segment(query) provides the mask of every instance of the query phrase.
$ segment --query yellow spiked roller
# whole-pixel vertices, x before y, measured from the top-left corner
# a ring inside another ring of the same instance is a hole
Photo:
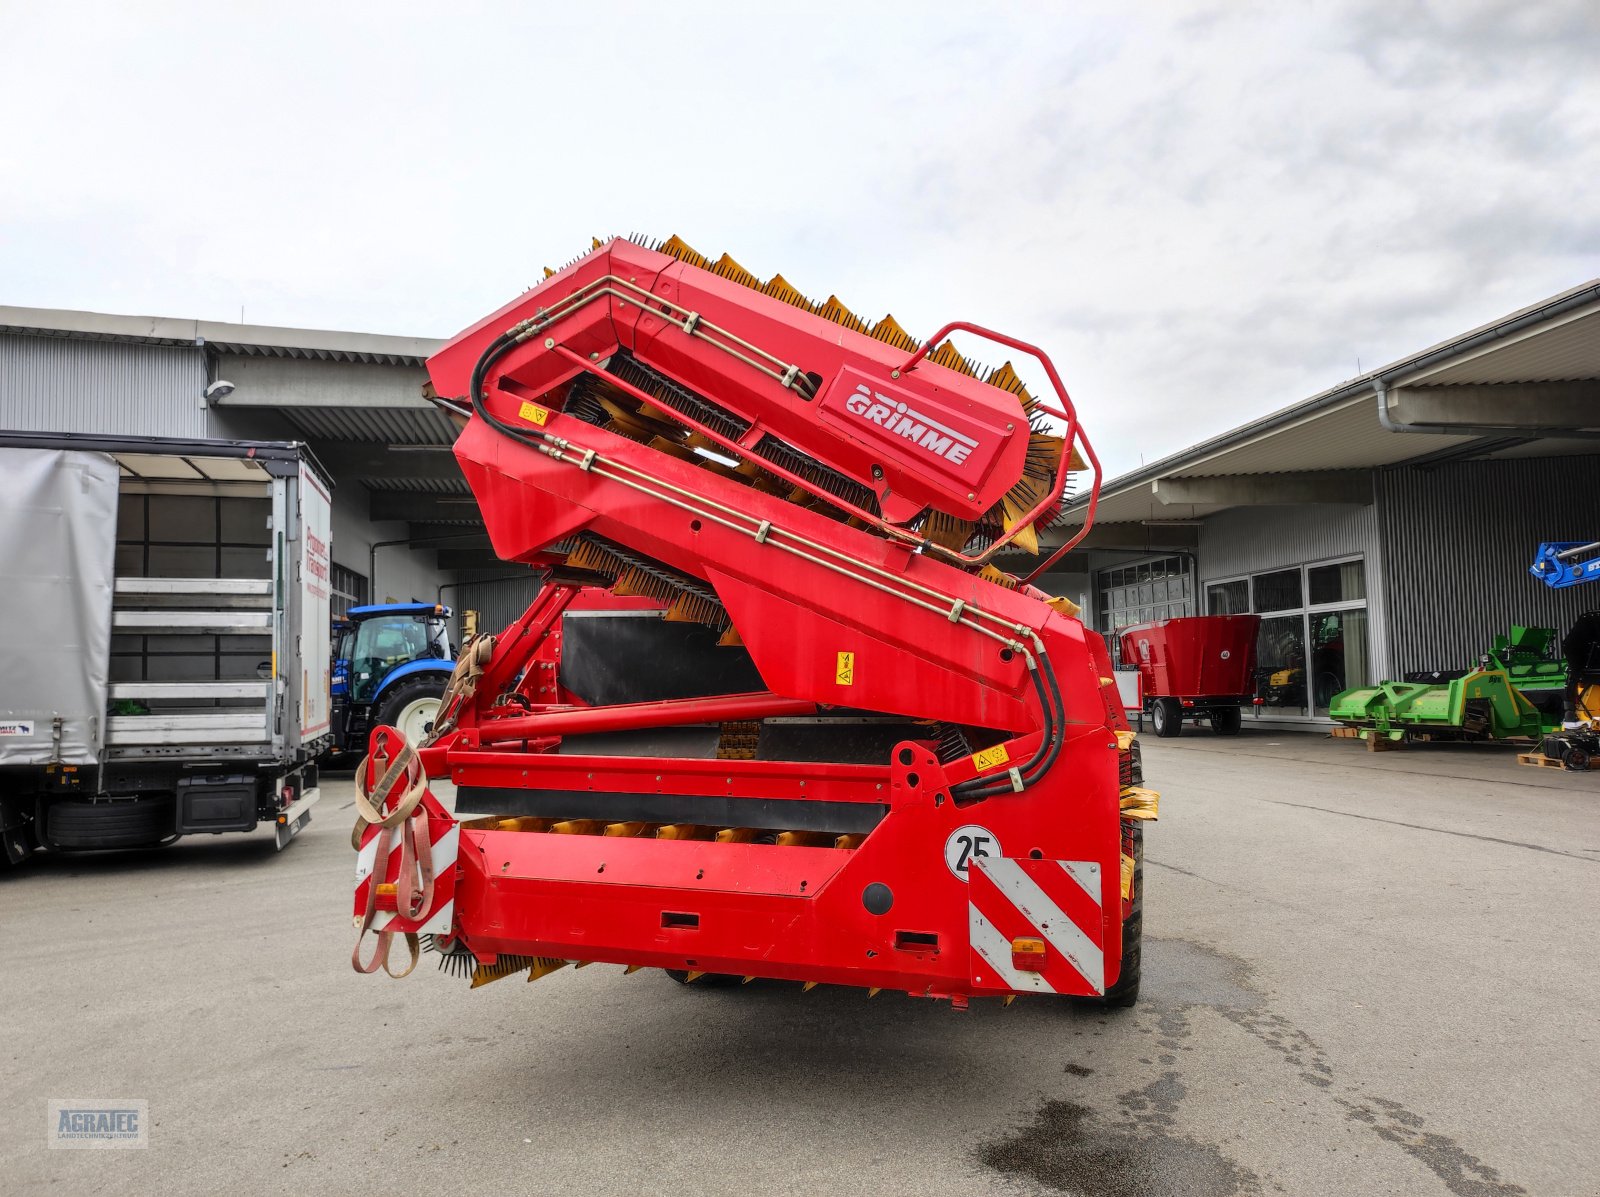
[[[550,831],[555,834],[599,835],[605,825],[601,820],[591,820],[577,819],[563,821],[555,823],[550,827]]]

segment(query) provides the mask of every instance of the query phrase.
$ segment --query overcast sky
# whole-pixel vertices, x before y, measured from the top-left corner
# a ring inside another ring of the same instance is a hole
[[[1039,342],[1051,352],[1114,475],[1357,374],[1600,274],[1600,5],[1592,0],[1181,4],[520,4],[37,4],[0,0],[0,111],[0,303],[234,320],[447,337],[588,247],[590,235],[671,233],[873,317],[889,311],[916,336],[963,317]]]

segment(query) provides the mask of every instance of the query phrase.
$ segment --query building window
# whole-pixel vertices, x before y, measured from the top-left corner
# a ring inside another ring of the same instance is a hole
[[[368,602],[369,582],[367,578],[346,567],[333,563],[331,569],[331,613],[333,618],[341,620],[352,606],[364,605]]]
[[[1313,567],[1307,570],[1307,588],[1310,605],[1314,606],[1366,599],[1363,562],[1358,560]]]
[[[1297,567],[1210,583],[1205,587],[1209,614],[1235,614],[1253,612],[1262,616],[1257,646],[1257,694],[1270,713],[1326,716],[1332,697],[1345,689],[1368,684],[1371,654],[1364,565],[1361,557],[1347,560]]]
[[[1127,627],[1156,620],[1194,614],[1194,579],[1188,558],[1169,556],[1101,571],[1096,574],[1096,626],[1106,641],[1115,666],[1121,667],[1119,630]]]
[[[1301,608],[1302,601],[1301,570],[1297,568],[1252,576],[1251,589],[1255,611],[1261,613]]]
[[[1207,613],[1213,615],[1241,614],[1250,612],[1249,584],[1247,580],[1236,580],[1227,582],[1210,584],[1207,588]]]

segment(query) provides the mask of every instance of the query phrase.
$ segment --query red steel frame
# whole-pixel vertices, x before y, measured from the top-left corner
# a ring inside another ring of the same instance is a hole
[[[856,806],[870,831],[853,847],[810,847],[516,831],[462,824],[453,897],[453,935],[483,964],[509,954],[870,986],[956,999],[1017,991],[973,946],[980,892],[993,925],[1027,919],[1002,903],[1007,875],[1046,894],[1104,957],[1104,968],[1069,968],[1052,956],[1048,989],[1097,994],[1117,980],[1123,915],[1117,729],[1127,727],[1100,638],[1023,587],[1008,590],[905,545],[913,536],[899,527],[895,543],[567,416],[560,409],[561,384],[625,347],[645,362],[799,444],[791,391],[682,331],[642,335],[651,318],[611,296],[602,322],[589,307],[542,327],[490,375],[483,402],[499,421],[528,428],[527,444],[474,417],[455,448],[500,556],[537,565],[553,560],[552,547],[580,532],[601,536],[711,587],[725,605],[770,693],[583,709],[559,688],[562,618],[580,591],[555,579],[503,635],[453,730],[420,754],[429,777],[449,776],[469,809],[517,808],[517,794],[618,795]],[[998,764],[1022,765],[1046,731],[1029,664],[1047,658],[1059,684],[1063,721],[1055,763],[1028,788],[964,804],[952,788],[979,775],[1007,777],[987,753],[941,764],[934,731],[898,744],[884,765],[577,755],[555,751],[564,736],[587,732],[858,709],[1004,730]],[[713,329],[797,363],[891,374],[903,388],[1014,398],[872,340],[650,251],[614,241],[458,338],[429,363],[440,394],[463,394],[470,369],[497,335],[560,305],[574,290],[629,269],[645,293],[690,297]],[[959,876],[945,861],[964,828],[984,831],[996,859]],[[1068,438],[1095,460],[1052,364],[1029,345],[956,323],[938,335],[965,328],[1039,356],[1061,400]],[[893,903],[875,913],[867,889],[887,886]],[[1026,442],[1026,422],[1005,452]]]

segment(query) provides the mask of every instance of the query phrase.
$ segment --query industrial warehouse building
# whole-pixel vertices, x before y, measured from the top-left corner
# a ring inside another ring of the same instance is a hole
[[[494,558],[475,505],[450,451],[456,431],[450,421],[422,397],[425,359],[442,342],[415,338],[0,306],[0,429],[189,438],[306,442],[335,481],[332,507],[334,612],[365,602],[431,600],[480,612],[484,626],[503,626],[525,609],[536,588],[529,571]],[[162,500],[174,524],[192,523],[177,508],[181,495]]]
[[[1342,688],[1415,670],[1465,667],[1512,623],[1564,627],[1600,596],[1547,590],[1525,572],[1540,541],[1600,538],[1600,281],[1571,290],[1106,483],[1093,530],[1045,584],[1082,602],[1085,619],[1113,640],[1117,628],[1151,619],[1202,613],[1259,613],[1260,714],[1277,722],[1312,726],[1325,721],[1329,699]],[[0,427],[13,430],[307,442],[335,479],[332,557],[337,604],[427,598],[480,611],[485,627],[503,626],[523,610],[535,589],[528,571],[496,561],[450,449],[455,428],[421,397],[424,359],[440,342],[414,338],[0,306]],[[1082,505],[1068,509],[1062,528],[1082,526]]]
[[[1425,670],[1467,668],[1513,623],[1565,629],[1580,612],[1600,607],[1600,596],[1580,588],[1552,592],[1527,573],[1540,541],[1600,541],[1600,282],[1592,282],[1357,378],[1105,484],[1091,534],[1055,584],[1082,601],[1084,618],[1104,633],[1145,620],[1192,614],[1260,613],[1258,715],[1291,724],[1323,724],[1332,696],[1347,687]],[[1082,526],[1082,504],[1068,511],[1064,526]]]

